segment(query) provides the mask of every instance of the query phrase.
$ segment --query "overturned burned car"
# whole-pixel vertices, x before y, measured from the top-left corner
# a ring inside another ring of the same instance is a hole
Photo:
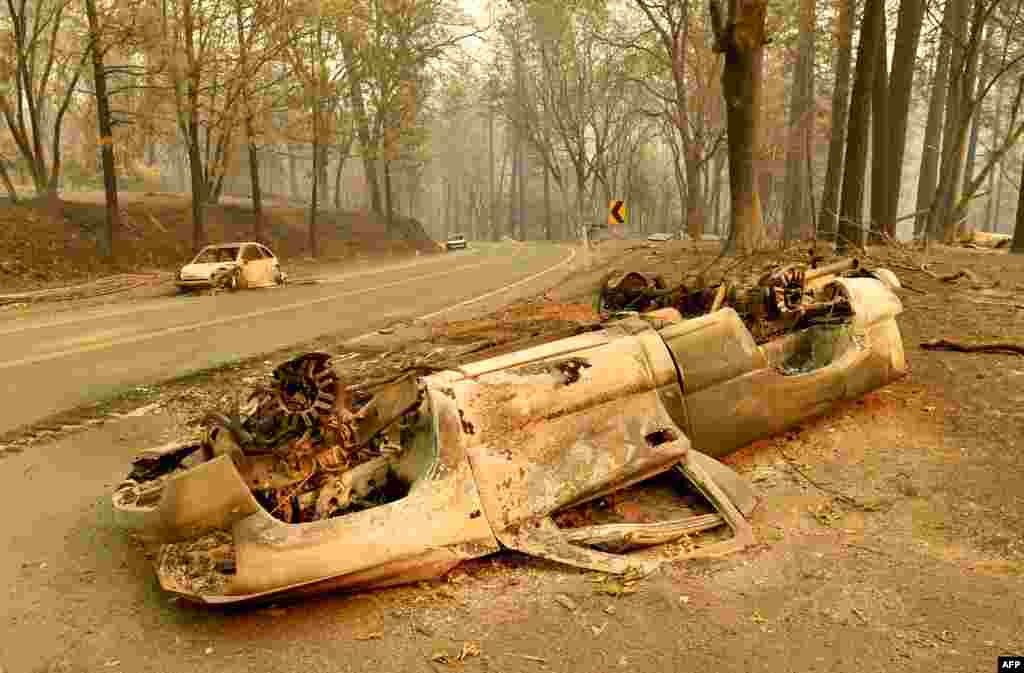
[[[323,353],[311,353],[276,368],[272,385],[256,391],[248,407],[235,415],[208,415],[206,437],[194,443],[173,444],[143,452],[112,498],[119,525],[162,546],[155,565],[163,589],[207,605],[265,601],[287,595],[380,587],[440,576],[461,562],[506,548],[611,575],[650,571],[664,559],[657,546],[699,535],[701,543],[674,550],[669,559],[733,552],[753,542],[747,518],[757,503],[751,488],[716,458],[901,377],[907,371],[896,317],[902,306],[889,285],[873,277],[833,277],[824,285],[806,290],[837,307],[836,317],[817,313],[783,336],[759,345],[735,309],[727,307],[691,320],[671,308],[613,319],[581,334],[434,372],[411,371],[392,380],[345,387]],[[637,484],[640,489],[657,479],[668,480],[674,502],[656,521],[599,523],[579,513]]]

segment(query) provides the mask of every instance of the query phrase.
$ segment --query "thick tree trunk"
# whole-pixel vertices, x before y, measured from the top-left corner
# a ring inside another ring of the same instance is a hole
[[[110,108],[106,85],[106,74],[103,58],[106,49],[102,44],[95,0],[85,0],[85,6],[92,44],[91,55],[92,60],[99,135],[106,207],[104,225],[101,235],[98,239],[98,252],[101,257],[111,259],[114,255],[114,242],[120,227],[120,218]]]
[[[717,50],[725,54],[725,63],[722,75],[723,94],[727,112],[731,213],[730,235],[726,243],[726,251],[747,254],[764,245],[764,223],[758,187],[757,170],[755,161],[761,137],[761,112],[763,92],[763,48],[767,41],[765,31],[766,3],[762,0],[737,0],[736,14],[733,21],[725,22],[717,3],[713,0],[711,7]]]
[[[823,188],[821,209],[818,221],[819,237],[825,240],[834,240],[838,215],[847,127],[852,61],[852,17],[854,0],[838,0],[836,60],[836,77],[832,101],[832,130],[830,138],[825,181]]]
[[[938,176],[938,166],[942,148],[942,129],[948,91],[949,71],[952,49],[952,36],[950,29],[953,25],[958,0],[948,0],[945,4],[936,67],[932,82],[931,94],[926,122],[919,174],[916,206],[915,211],[919,213],[915,219],[915,236],[926,236],[930,210],[933,208]]]
[[[783,239],[789,241],[799,238],[804,223],[813,217],[809,210],[810,196],[807,191],[807,177],[805,156],[810,150],[813,119],[811,112],[811,103],[813,99],[814,38],[814,0],[800,0],[800,31],[799,51],[792,81],[786,163],[785,198],[783,212]]]
[[[886,231],[895,237],[903,174],[907,130],[914,73],[922,26],[924,7],[924,0],[901,0],[888,91],[888,115],[890,132],[888,177],[890,182],[889,197],[886,209]]]
[[[882,36],[884,0],[865,0],[861,32],[849,119],[849,124],[837,237],[837,250],[843,254],[852,244],[861,245],[865,174],[867,161],[871,104],[871,95],[878,58],[878,43]]]
[[[869,233],[869,240],[874,243],[880,243],[883,239],[883,233],[893,235],[889,230],[890,219],[887,210],[891,185],[889,181],[890,153],[889,146],[891,129],[889,125],[888,108],[888,72],[885,11],[882,11],[880,37],[878,41],[872,96],[871,126],[872,138],[871,163],[871,219]]]
[[[687,142],[684,146],[684,163],[686,171],[686,187],[685,214],[687,231],[695,240],[699,240],[702,235],[706,231],[707,219],[706,199],[700,174],[699,159],[695,156],[698,152],[697,147],[693,142]]]

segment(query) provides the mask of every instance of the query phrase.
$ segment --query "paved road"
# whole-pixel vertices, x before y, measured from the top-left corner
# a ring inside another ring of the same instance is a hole
[[[468,252],[441,256],[377,272],[363,272],[316,285],[302,285],[221,295],[165,298],[130,306],[86,310],[0,323],[0,410],[0,434],[133,386],[161,380],[333,334],[348,338],[376,329],[394,321],[428,315],[532,277],[564,262],[569,253],[565,248],[492,246]]]

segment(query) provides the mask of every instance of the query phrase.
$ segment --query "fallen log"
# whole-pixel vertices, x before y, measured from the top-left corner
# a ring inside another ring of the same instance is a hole
[[[938,350],[970,353],[977,352],[1012,354],[1024,355],[1024,344],[1009,342],[989,342],[972,344],[943,339],[936,339],[920,343],[922,349],[929,350]]]

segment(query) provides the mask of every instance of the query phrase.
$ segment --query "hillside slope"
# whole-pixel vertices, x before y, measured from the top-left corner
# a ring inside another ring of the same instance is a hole
[[[111,263],[96,258],[94,237],[105,219],[102,193],[66,194],[57,206],[30,202],[15,204],[0,199],[0,291],[14,291],[86,280],[107,274],[151,270],[175,270],[191,256],[191,205],[186,195],[149,193],[120,194],[123,226],[115,242],[116,260]],[[318,214],[318,232],[321,258],[332,259],[389,253],[435,252],[438,248],[418,221],[401,217],[390,230],[382,217],[371,214],[325,210]],[[308,211],[295,205],[272,205],[265,208],[266,243],[284,260],[308,255]],[[206,208],[207,242],[252,239],[255,219],[248,202],[229,199]]]

